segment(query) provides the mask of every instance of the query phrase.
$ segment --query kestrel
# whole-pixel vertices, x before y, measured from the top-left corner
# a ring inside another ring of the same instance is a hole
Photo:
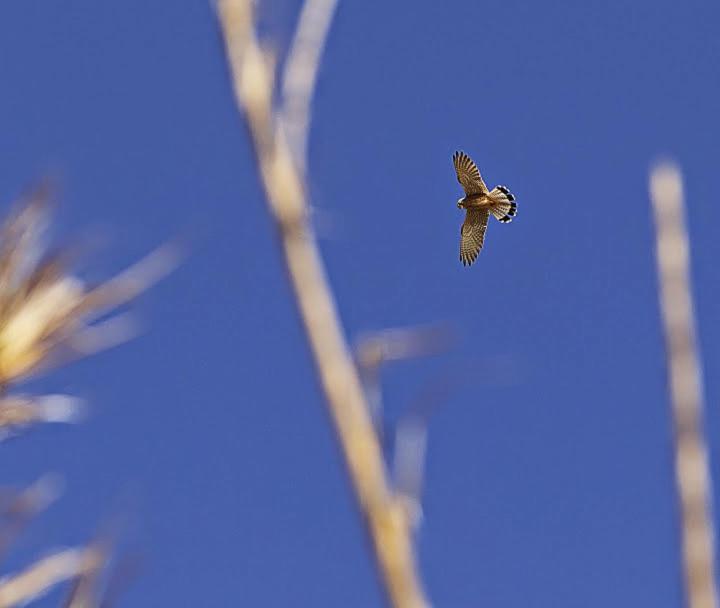
[[[500,185],[489,191],[482,178],[476,164],[463,151],[453,153],[453,161],[459,183],[462,185],[465,195],[457,201],[458,208],[466,208],[466,216],[461,228],[460,259],[464,265],[469,266],[474,262],[483,246],[490,213],[498,220],[503,223],[509,223],[516,214],[517,207],[514,195],[504,186]]]

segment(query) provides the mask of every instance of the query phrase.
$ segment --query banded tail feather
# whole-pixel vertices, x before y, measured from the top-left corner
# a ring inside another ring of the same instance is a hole
[[[515,197],[506,186],[499,185],[492,190],[489,195],[493,203],[490,209],[493,216],[502,223],[507,223],[511,222],[517,212],[517,205],[515,201]]]

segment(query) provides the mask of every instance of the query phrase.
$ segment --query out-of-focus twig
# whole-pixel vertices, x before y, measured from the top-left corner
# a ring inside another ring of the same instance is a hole
[[[298,24],[285,66],[282,84],[284,105],[281,116],[293,158],[299,170],[304,174],[306,167],[308,133],[311,119],[311,105],[321,59],[327,37],[337,5],[337,0],[306,0],[303,5]]]
[[[19,395],[10,395],[0,399],[0,442],[6,437],[15,433],[20,429],[39,423],[70,423],[75,422],[82,418],[83,410],[82,403],[79,399],[64,395],[27,396]]]
[[[21,531],[25,528],[27,524],[55,500],[60,493],[62,482],[56,475],[46,474],[25,489],[0,496],[0,558],[5,555],[9,547]]]
[[[125,316],[117,315],[102,319],[117,307],[128,302],[175,267],[178,257],[177,247],[169,245],[159,248],[136,264],[105,283],[91,287],[68,271],[69,250],[48,253],[44,237],[49,223],[50,189],[44,184],[25,196],[0,225],[0,439],[36,422],[74,422],[82,412],[79,400],[65,395],[10,395],[7,391],[13,384],[51,366],[87,355],[127,339],[131,332]],[[23,572],[0,580],[0,608],[24,604],[56,584],[68,580],[76,580],[71,605],[75,607],[96,606],[99,600],[96,592],[100,582],[100,570],[109,553],[100,542],[96,547],[67,550],[37,561]],[[53,484],[46,478],[0,506],[0,555],[20,530],[53,497]]]
[[[115,564],[110,573],[103,593],[97,608],[111,608],[116,605],[120,596],[130,585],[137,576],[141,569],[141,561],[137,555],[125,555],[120,557],[119,563]]]
[[[97,567],[82,573],[75,578],[63,605],[63,608],[108,608],[112,606],[119,596],[139,570],[139,560],[137,555],[117,555],[117,545],[127,514],[121,512],[105,523],[96,535],[91,545],[97,557]]]
[[[411,359],[439,353],[447,349],[453,337],[449,327],[437,325],[387,329],[363,334],[358,338],[355,348],[357,363],[372,419],[381,442],[384,442],[383,400],[381,384],[381,371],[386,363]],[[396,495],[404,504],[408,519],[413,528],[418,528],[422,518],[421,493],[425,467],[425,457],[429,416],[428,408],[415,407],[401,418],[396,428],[392,474]],[[420,405],[427,406],[426,399]]]
[[[450,396],[463,382],[467,382],[467,375],[462,377],[458,374],[445,373],[428,382],[406,412],[400,419],[396,427],[393,466],[393,475],[398,493],[402,496],[407,510],[414,527],[418,528],[422,520],[422,490],[425,472],[428,430],[431,417],[440,406],[448,402]]]
[[[391,489],[382,453],[369,413],[358,375],[340,326],[338,316],[312,230],[307,220],[308,210],[303,175],[295,162],[283,128],[272,108],[274,75],[269,68],[274,63],[261,49],[255,30],[253,3],[249,0],[218,0],[218,11],[238,107],[244,112],[249,126],[267,200],[278,229],[288,273],[325,396],[352,483],[374,547],[375,555],[389,599],[394,607],[419,608],[428,606],[417,574],[409,524],[405,511]]]
[[[361,334],[356,341],[355,352],[358,368],[373,422],[378,432],[382,435],[383,431],[382,417],[383,409],[380,375],[382,367],[389,362],[416,358],[438,353],[446,349],[452,337],[450,328],[437,325],[389,329]]]
[[[452,336],[449,328],[434,325],[432,326],[422,326],[386,329],[361,335],[357,341],[356,350],[359,365],[363,367],[378,367],[385,362],[416,358],[440,352],[446,349]]]
[[[108,346],[122,339],[117,324],[89,325],[102,315],[132,299],[175,267],[178,256],[176,248],[169,245],[159,248],[131,267],[105,283],[91,287],[67,271],[65,255],[58,254],[48,255],[42,238],[48,219],[47,189],[37,189],[0,227],[0,394],[11,383],[71,358],[88,355],[93,349]],[[103,327],[109,330],[100,336]]]
[[[395,436],[393,467],[393,474],[398,494],[402,498],[410,522],[413,528],[418,528],[421,524],[423,515],[422,502],[422,489],[425,471],[428,429],[428,420],[421,416],[409,415],[402,418],[397,425]]]
[[[94,552],[96,562],[95,567],[80,573],[74,580],[69,593],[62,608],[98,608],[103,595],[104,575],[109,565],[113,547],[114,539],[107,535],[99,535],[91,545]]]
[[[718,603],[715,577],[714,538],[711,499],[711,481],[702,419],[703,395],[700,360],[697,347],[690,278],[690,253],[685,217],[682,177],[680,171],[675,165],[666,163],[654,167],[650,176],[650,193],[655,217],[661,313],[664,325],[670,390],[675,430],[675,463],[677,488],[680,501],[684,574],[689,608],[718,608]]]
[[[55,585],[79,576],[98,567],[99,563],[97,553],[93,548],[83,549],[76,548],[62,551],[39,560],[22,572],[6,578],[0,582],[0,608],[8,608],[25,603],[41,595]]]

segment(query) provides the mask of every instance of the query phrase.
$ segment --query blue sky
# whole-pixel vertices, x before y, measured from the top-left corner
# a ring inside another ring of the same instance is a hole
[[[646,171],[657,157],[670,155],[684,167],[701,346],[705,361],[711,455],[716,475],[720,349],[717,194],[720,90],[720,5],[711,1],[559,2],[422,0],[402,3],[341,1],[320,75],[310,146],[310,180],[321,245],[347,334],[395,326],[449,321],[461,338],[452,350],[432,358],[395,365],[384,372],[388,424],[392,426],[430,379],[461,370],[466,375],[431,422],[425,493],[425,521],[418,538],[421,566],[430,596],[438,607],[598,607],[612,605],[678,606],[682,599],[671,453],[671,433],[656,289]],[[126,545],[142,555],[143,572],[124,597],[127,605],[375,606],[381,595],[290,296],[273,229],[265,210],[246,131],[234,108],[210,2],[6,1],[0,7],[0,198],[8,203],[27,182],[49,170],[63,179],[57,235],[101,240],[86,269],[91,278],[107,276],[171,236],[183,234],[193,243],[186,263],[135,306],[147,329],[136,341],[36,380],[28,389],[79,393],[93,403],[91,418],[81,426],[46,428],[4,444],[3,484],[24,484],[50,469],[65,474],[67,494],[23,536],[10,562],[17,567],[46,548],[85,541],[109,515],[128,511]],[[490,224],[484,250],[474,267],[464,269],[457,258],[461,214],[450,155],[462,148],[476,160],[488,184],[507,184],[518,198],[518,218],[510,225]],[[263,25],[285,50],[299,2],[261,2]]]

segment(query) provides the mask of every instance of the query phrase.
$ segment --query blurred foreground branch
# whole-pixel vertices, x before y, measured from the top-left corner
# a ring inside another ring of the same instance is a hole
[[[354,350],[360,377],[376,431],[382,437],[384,431],[382,418],[383,410],[380,371],[387,363],[412,359],[437,353],[445,350],[453,338],[449,327],[435,326],[387,329],[363,334],[357,339]]]
[[[320,380],[352,483],[372,541],[378,566],[390,601],[394,607],[419,608],[428,606],[417,573],[407,512],[391,487],[382,452],[358,374],[345,340],[314,236],[307,217],[308,207],[303,170],[295,159],[285,129],[286,120],[273,111],[273,101],[275,89],[274,59],[262,49],[256,34],[253,4],[250,0],[218,0],[218,11],[237,104],[244,113],[249,127],[268,204],[278,229],[289,276]],[[290,123],[304,130],[308,124],[309,103],[317,67],[331,15],[316,13],[312,19],[322,25],[314,31],[320,35],[310,36],[293,46],[304,51],[288,59],[288,64],[309,86],[300,86],[289,77],[285,89],[285,107],[298,109],[305,116],[293,116]],[[315,3],[321,12],[333,10],[334,2]],[[294,141],[305,141],[307,134],[303,131]],[[308,44],[317,48],[309,51]]]
[[[7,578],[0,583],[0,608],[6,608],[27,602],[41,595],[54,585],[75,578],[93,570],[98,567],[98,556],[92,548],[86,549],[70,549],[51,555],[36,562],[23,572]]]
[[[126,313],[112,314],[116,308],[130,301],[165,275],[177,264],[178,252],[173,246],[161,247],[110,280],[91,286],[68,270],[69,251],[65,249],[48,252],[45,232],[49,224],[50,191],[44,184],[27,194],[0,225],[0,440],[34,424],[53,422],[74,422],[83,414],[82,403],[74,397],[60,394],[34,395],[10,393],[16,384],[49,368],[86,356],[131,337]],[[0,578],[0,608],[26,604],[60,582],[75,581],[69,605],[73,608],[96,608],[102,598],[100,594],[101,572],[110,557],[109,544],[99,542],[85,548],[69,549],[36,561],[20,573]],[[58,480],[52,477],[44,477],[22,492],[0,495],[0,556],[4,556],[19,533],[58,493]]]
[[[282,81],[284,108],[281,116],[296,166],[304,175],[307,155],[307,139],[311,115],[310,109],[319,67],[327,36],[336,8],[337,0],[307,0],[303,5],[294,39],[288,55]]]
[[[677,488],[680,502],[684,569],[689,608],[718,608],[717,591],[714,576],[714,532],[712,523],[711,486],[707,450],[702,428],[703,395],[700,358],[697,349],[689,267],[690,254],[686,226],[681,172],[674,164],[660,164],[653,169],[650,176],[650,190],[656,225],[657,251],[661,309],[665,335],[669,381],[675,429],[675,463]]]
[[[45,475],[28,487],[20,491],[5,490],[0,495],[0,559],[4,558],[9,547],[20,533],[36,516],[47,508],[60,494],[61,479],[54,475]]]

